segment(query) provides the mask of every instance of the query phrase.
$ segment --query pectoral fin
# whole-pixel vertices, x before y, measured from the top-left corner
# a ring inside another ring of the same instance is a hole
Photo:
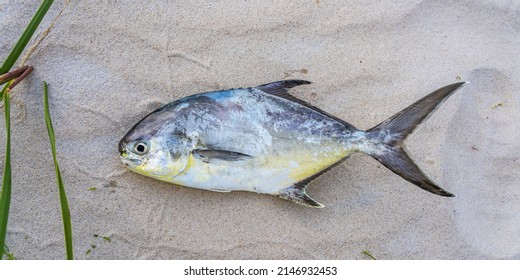
[[[284,189],[278,194],[278,197],[297,203],[304,206],[316,208],[322,208],[325,206],[324,205],[316,201],[310,197],[308,195],[306,192],[305,187],[295,185]]]
[[[195,157],[200,159],[204,162],[208,163],[212,161],[212,160],[235,161],[239,161],[251,158],[252,156],[245,154],[237,152],[222,150],[208,150],[196,149],[192,151],[192,153]]]

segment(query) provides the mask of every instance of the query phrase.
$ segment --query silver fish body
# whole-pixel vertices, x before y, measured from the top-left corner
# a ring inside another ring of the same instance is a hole
[[[310,207],[324,207],[306,194],[306,187],[311,181],[356,152],[367,153],[404,178],[424,189],[440,195],[451,196],[428,179],[406,154],[402,146],[404,139],[448,97],[465,83],[450,85],[436,91],[408,107],[381,124],[367,131],[363,131],[289,94],[287,89],[310,82],[299,80],[286,80],[249,88],[234,89],[197,94],[180,99],[164,106],[151,113],[135,125],[119,142],[119,151],[124,164],[135,172],[161,180],[183,186],[216,191],[249,191],[278,196]]]

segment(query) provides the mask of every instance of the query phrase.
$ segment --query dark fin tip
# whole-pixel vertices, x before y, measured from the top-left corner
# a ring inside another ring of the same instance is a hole
[[[409,181],[415,184],[421,188],[434,194],[445,197],[456,197],[452,193],[448,192],[434,184],[431,180],[426,177],[427,176],[423,174],[421,175],[425,178],[423,182],[414,182],[410,180]],[[408,179],[401,175],[404,178],[408,180]]]
[[[443,192],[445,193],[439,193],[438,195],[446,197],[457,197],[453,194],[448,192]]]

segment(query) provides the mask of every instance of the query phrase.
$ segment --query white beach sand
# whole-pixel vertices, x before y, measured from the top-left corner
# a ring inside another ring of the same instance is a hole
[[[48,82],[59,157],[72,215],[76,259],[368,259],[361,251],[367,250],[379,259],[520,259],[520,0],[443,1],[261,1],[149,1],[101,1],[73,0],[27,63],[36,69],[15,91],[12,129],[13,187],[7,239],[10,250],[18,259],[62,259],[65,255],[58,193],[42,108],[42,82]],[[175,186],[129,172],[118,158],[117,142],[146,113],[177,98],[204,91],[250,86],[288,78],[308,79],[314,83],[291,91],[294,95],[358,127],[368,129],[437,88],[457,81],[457,77],[472,82],[443,105],[406,143],[413,158],[441,187],[455,194],[455,198],[439,197],[417,188],[365,155],[356,155],[312,183],[308,193],[327,207],[323,209],[306,208],[271,196],[248,193],[217,193]],[[0,61],[3,61],[39,5],[39,1],[0,0]],[[63,5],[57,0],[35,34],[40,35]],[[1,140],[0,155],[5,151]],[[95,235],[110,237],[109,241]]]

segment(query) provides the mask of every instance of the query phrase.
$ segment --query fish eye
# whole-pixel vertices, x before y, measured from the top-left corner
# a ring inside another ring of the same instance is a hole
[[[138,141],[133,145],[133,149],[134,153],[135,153],[139,155],[143,155],[149,151],[149,143],[144,141]]]

